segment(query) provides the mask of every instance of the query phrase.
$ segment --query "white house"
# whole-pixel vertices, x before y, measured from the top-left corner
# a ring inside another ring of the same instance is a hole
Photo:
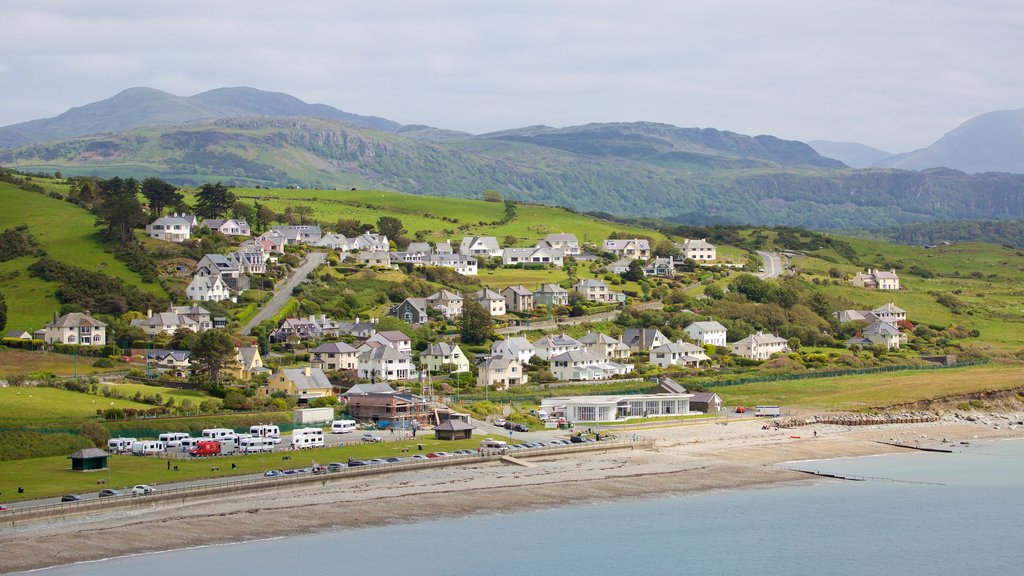
[[[542,398],[541,409],[555,417],[563,417],[572,422],[606,422],[623,421],[632,418],[642,418],[664,416],[686,415],[691,413],[689,403],[693,395],[688,393],[660,393],[655,394],[556,397]]]
[[[534,264],[551,265],[555,267],[563,267],[564,259],[563,253],[559,250],[539,247],[532,248],[504,248],[501,254],[503,266],[513,266],[519,264]]]
[[[317,247],[328,248],[333,250],[337,250],[345,252],[355,249],[353,245],[355,239],[347,239],[343,234],[330,233],[322,235],[321,239],[314,244]]]
[[[613,302],[618,300],[603,281],[595,279],[581,279],[574,285],[574,289],[581,294],[589,301],[596,302]]]
[[[213,275],[195,276],[189,285],[186,289],[186,295],[189,300],[196,301],[220,301],[230,299],[231,295],[230,289],[219,274]]]
[[[533,343],[535,350],[535,355],[544,360],[549,360],[553,357],[565,352],[581,350],[584,346],[578,341],[564,333],[558,334],[551,334],[543,336]]]
[[[579,255],[581,251],[579,242],[575,234],[559,233],[557,234],[549,234],[542,240],[538,242],[537,246],[541,248],[549,248],[559,250],[566,255]]]
[[[669,342],[651,350],[650,355],[650,363],[664,369],[674,366],[689,366],[700,367],[701,363],[711,360],[702,347],[691,343],[683,342]]]
[[[412,354],[407,350],[398,350],[388,346],[376,346],[361,352],[357,358],[357,374],[359,378],[388,381],[414,379],[418,374],[413,363]]]
[[[375,344],[390,347],[400,351],[411,352],[411,339],[402,332],[393,330],[389,331],[379,331],[365,341],[363,345],[359,348],[361,352],[366,346],[373,347]]]
[[[326,371],[349,370],[356,370],[358,366],[358,351],[353,347],[343,342],[328,342],[320,345],[310,351],[310,362],[311,366],[320,368]]]
[[[434,308],[440,311],[445,318],[449,319],[453,319],[461,316],[464,304],[464,298],[459,293],[450,291],[446,289],[443,289],[426,297],[425,302],[426,306]]]
[[[602,333],[596,332],[590,332],[579,339],[579,342],[584,345],[584,349],[588,350],[601,357],[616,360],[628,360],[631,351],[627,345],[618,339]]]
[[[650,242],[646,239],[637,239],[609,239],[604,241],[603,246],[603,251],[612,253],[618,258],[622,258],[648,260],[651,256]]]
[[[506,312],[506,304],[505,299],[502,295],[487,288],[483,288],[473,294],[468,298],[479,303],[492,317],[497,316],[503,316]]]
[[[859,273],[851,280],[854,286],[872,289],[883,290],[900,290],[900,279],[893,268],[888,271],[882,271],[875,269],[868,269],[866,273]]]
[[[238,219],[204,219],[200,225],[201,226],[220,233],[227,236],[251,236],[251,228],[246,220]]]
[[[492,343],[491,350],[491,355],[501,355],[512,358],[516,358],[523,364],[528,364],[535,354],[536,350],[533,344],[528,341],[525,337],[517,336],[510,336],[503,340],[497,341]]]
[[[496,238],[492,236],[465,236],[460,244],[459,252],[464,255],[480,257],[500,257],[502,254],[502,249]]]
[[[196,226],[196,220],[195,216],[175,213],[169,216],[165,216],[158,218],[146,226],[146,233],[149,237],[176,243],[180,243],[190,239],[192,227]]]
[[[897,327],[890,323],[884,321],[878,320],[864,328],[859,336],[856,336],[846,341],[847,346],[854,344],[863,346],[880,345],[884,346],[888,349],[898,349],[903,341],[906,337],[901,333]]]
[[[427,370],[431,372],[441,372],[446,371],[454,373],[468,372],[470,368],[468,359],[458,346],[445,342],[437,342],[429,345],[427,349],[422,353],[420,357]]]
[[[139,328],[146,334],[150,336],[157,336],[163,334],[173,335],[178,329],[183,328],[196,332],[202,332],[204,329],[199,322],[185,315],[170,311],[153,314],[151,310],[147,310],[147,318],[139,319],[131,319],[130,326]],[[209,312],[206,317],[209,318]]]
[[[665,335],[655,328],[646,328],[642,329],[632,328],[628,328],[624,330],[622,341],[634,352],[647,352],[657,347],[664,345],[670,341]]]
[[[677,246],[683,259],[690,259],[699,262],[710,262],[717,259],[717,252],[716,247],[706,241],[706,239],[688,239],[681,243],[677,244]]]
[[[907,312],[892,302],[890,302],[872,310],[843,310],[835,313],[840,323],[844,323],[854,321],[866,321],[870,323],[877,321],[882,321],[895,325],[907,319]]]
[[[465,276],[474,276],[478,274],[478,263],[476,259],[471,256],[463,254],[441,253],[437,253],[424,256],[423,263],[424,266],[434,266],[454,269],[456,272]]]
[[[322,239],[322,232],[319,225],[294,225],[290,226],[278,226],[271,228],[283,237],[286,245],[305,244],[314,245]]]
[[[367,232],[351,240],[350,250],[383,251],[390,251],[390,242],[386,235]]]
[[[776,353],[785,352],[789,351],[787,340],[772,334],[766,334],[759,330],[758,332],[732,344],[731,349],[733,354],[743,357],[756,360],[766,360]]]
[[[621,364],[587,350],[586,349],[565,352],[552,357],[550,361],[550,368],[553,375],[560,381],[568,381],[572,380],[585,381],[608,379],[629,373],[634,367],[629,364]]]
[[[90,316],[88,312],[84,313],[72,312],[59,317],[55,311],[53,321],[44,325],[45,334],[43,339],[48,344],[67,344],[87,346],[104,346],[107,342],[105,336],[106,324]]]
[[[726,346],[727,342],[727,330],[723,325],[716,321],[698,321],[690,324],[684,328],[684,332],[692,339],[699,344],[704,345]]]
[[[478,373],[477,386],[486,389],[504,390],[512,386],[528,383],[528,377],[524,370],[520,361],[515,358],[501,355],[478,357],[477,362]]]
[[[654,277],[671,278],[675,276],[674,259],[671,256],[667,258],[656,258],[642,268],[645,276]]]

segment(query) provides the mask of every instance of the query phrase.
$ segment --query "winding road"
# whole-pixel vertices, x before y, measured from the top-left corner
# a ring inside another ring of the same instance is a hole
[[[299,267],[294,270],[292,274],[281,286],[277,288],[273,297],[243,328],[242,332],[247,335],[251,333],[251,330],[261,322],[271,318],[285,306],[295,286],[304,281],[313,270],[324,263],[326,255],[324,252],[310,252]]]
[[[762,260],[764,271],[756,276],[765,279],[779,277],[785,270],[783,264],[781,254],[773,252],[756,251]]]

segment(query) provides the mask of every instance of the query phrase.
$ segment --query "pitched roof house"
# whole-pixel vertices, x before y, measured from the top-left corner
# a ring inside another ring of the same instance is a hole
[[[503,266],[513,266],[517,264],[534,264],[551,265],[555,267],[562,267],[564,263],[564,258],[563,254],[560,250],[542,247],[520,248],[509,247],[503,249],[501,253]]]
[[[501,355],[512,358],[516,358],[523,364],[528,364],[535,354],[536,350],[533,344],[528,341],[525,337],[517,336],[510,336],[503,340],[496,341],[492,343],[491,350],[491,355]]]
[[[901,333],[897,327],[890,323],[884,321],[878,320],[864,328],[859,336],[856,336],[846,341],[846,345],[858,344],[863,346],[880,345],[884,346],[888,349],[898,349],[906,337]]]
[[[392,330],[390,331],[381,331],[377,332],[371,337],[367,339],[363,346],[368,346],[373,347],[374,344],[386,346],[402,351],[411,351],[411,339],[406,335],[399,331]],[[362,346],[360,350],[364,349]]]
[[[743,357],[756,360],[766,360],[776,353],[783,353],[789,351],[787,340],[770,333],[766,334],[759,330],[758,332],[732,344],[731,347],[733,354]]]
[[[146,226],[146,233],[149,237],[176,243],[180,243],[190,239],[192,227],[196,226],[196,220],[195,216],[175,213],[169,216],[165,216],[158,218]]]
[[[359,378],[388,381],[413,379],[417,377],[418,373],[413,363],[412,355],[408,349],[399,350],[386,345],[379,345],[375,347],[361,348],[357,358],[357,374]]]
[[[582,381],[609,379],[619,375],[624,375],[633,370],[632,364],[621,364],[584,349],[564,352],[550,358],[550,368],[552,373],[558,380],[567,381],[571,380]]]
[[[497,316],[503,316],[506,312],[506,303],[504,297],[500,294],[485,287],[478,291],[466,297],[480,304],[492,317]]]
[[[502,255],[502,249],[496,238],[492,236],[467,236],[461,241],[459,250],[460,254],[481,257],[498,257]]]
[[[521,285],[507,287],[501,290],[500,294],[504,297],[506,305],[506,310],[516,312],[528,312],[534,310],[534,296],[533,292]]]
[[[624,332],[622,340],[633,352],[646,352],[663,345],[669,342],[669,339],[656,328],[645,328],[641,329],[633,328],[626,328]]]
[[[528,380],[528,376],[524,370],[520,361],[516,358],[500,355],[478,357],[476,363],[478,370],[477,386],[489,389],[503,390],[515,385],[526,384]]]
[[[469,372],[469,361],[458,345],[452,344],[445,342],[431,343],[426,350],[419,357],[429,372],[449,372],[454,373]]]
[[[289,396],[299,399],[300,403],[308,400],[331,395],[333,391],[331,383],[322,369],[307,366],[302,368],[284,368],[273,374],[269,379],[267,386],[262,386],[257,390],[261,397],[265,398],[280,390]]]
[[[542,284],[534,293],[534,298],[535,304],[542,304],[548,306],[567,306],[569,301],[569,291],[556,284]]]
[[[409,324],[416,326],[429,322],[429,317],[427,313],[427,306],[424,298],[407,298],[401,302],[391,307],[388,312],[388,316],[397,318]]]
[[[543,336],[533,343],[535,350],[535,355],[544,360],[549,360],[553,357],[565,352],[581,350],[584,347],[582,343],[564,333],[558,334],[551,334]]]
[[[689,239],[677,245],[682,258],[694,260],[700,262],[707,262],[717,260],[717,251],[715,247],[704,239]]]
[[[194,277],[189,285],[186,289],[186,295],[190,301],[219,301],[226,300],[231,298],[231,292],[221,275],[198,275]]]
[[[646,265],[644,267],[643,272],[645,276],[655,277],[670,278],[674,277],[675,273],[674,262],[672,257],[666,258],[656,258]]]
[[[854,286],[872,289],[883,290],[900,290],[900,285],[899,278],[894,269],[887,271],[882,271],[875,269],[868,269],[866,273],[858,273],[851,281]]]
[[[45,332],[44,341],[49,344],[57,343],[90,346],[103,346],[107,343],[105,335],[106,324],[90,316],[88,312],[84,313],[72,312],[59,317],[55,311],[53,321],[44,325]]]
[[[183,328],[196,332],[201,332],[213,326],[211,324],[205,327],[191,317],[171,311],[154,314],[149,310],[145,319],[131,319],[130,326],[139,328],[146,334],[150,336],[157,336],[163,334],[173,335],[178,329]],[[207,311],[207,322],[209,322],[209,315]]]
[[[251,236],[251,228],[247,221],[240,219],[205,219],[201,222],[200,226],[219,232],[224,235],[229,236]]]
[[[608,335],[598,332],[590,332],[579,339],[579,342],[588,350],[601,357],[618,360],[627,360],[631,352],[629,346],[618,339]]]
[[[286,245],[303,244],[307,244],[314,245],[322,239],[322,232],[319,225],[292,225],[288,226],[277,226],[270,229],[277,232],[284,238]]]
[[[698,343],[704,345],[726,346],[727,330],[723,325],[716,321],[698,321],[690,324],[684,328],[684,332],[692,339]]]
[[[439,310],[445,318],[451,319],[462,315],[464,300],[463,296],[457,292],[450,291],[446,289],[442,289],[437,292],[426,297],[425,302],[427,306],[435,308]]]
[[[623,258],[647,260],[651,257],[651,250],[649,241],[646,239],[637,239],[609,239],[604,241],[603,246],[603,251],[612,253],[618,258]]]
[[[423,266],[430,266],[450,268],[465,276],[474,276],[478,274],[478,262],[474,257],[463,254],[441,253],[435,253],[426,256],[423,261]]]
[[[673,366],[691,366],[700,367],[701,362],[710,361],[710,357],[705,352],[702,347],[686,342],[669,342],[650,350],[650,363],[664,369]]]
[[[579,242],[575,234],[561,233],[549,234],[542,240],[538,242],[538,247],[545,248],[551,248],[562,251],[566,255],[577,255],[581,252]]]
[[[358,362],[357,360],[358,352],[355,348],[343,342],[329,342],[320,345],[310,351],[310,360],[311,366],[318,367],[326,371],[349,370],[356,370]]]

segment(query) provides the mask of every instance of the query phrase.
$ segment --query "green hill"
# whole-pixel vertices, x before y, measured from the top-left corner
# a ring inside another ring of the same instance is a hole
[[[162,297],[167,296],[159,285],[144,283],[137,273],[131,271],[111,254],[97,236],[94,216],[78,206],[37,193],[24,190],[5,182],[0,182],[0,230],[26,224],[41,249],[50,257],[58,261],[118,278],[130,285],[135,286]],[[31,330],[40,328],[60,306],[54,295],[57,284],[30,275],[26,268],[38,259],[34,256],[23,256],[0,264],[0,290],[6,298],[8,309],[7,330]]]
[[[423,195],[477,198],[482,190],[496,189],[506,198],[618,215],[654,216],[687,223],[715,222],[836,228],[874,228],[937,219],[1024,218],[1024,175],[986,174],[972,176],[948,169],[917,172],[888,169],[854,170],[818,155],[807,145],[766,136],[752,137],[714,130],[685,129],[653,123],[601,124],[558,129],[539,127],[475,136],[416,127],[398,135],[320,118],[247,117],[184,125],[140,128],[122,132],[0,150],[0,163],[26,170],[105,176],[158,176],[176,183],[195,184],[217,179],[243,186],[316,188],[385,188]]]

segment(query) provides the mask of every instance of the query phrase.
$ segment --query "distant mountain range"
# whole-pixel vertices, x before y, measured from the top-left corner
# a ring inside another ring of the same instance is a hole
[[[224,88],[184,99],[151,89],[130,89],[108,100],[76,108],[54,118],[0,128],[0,164],[22,169],[85,175],[159,176],[183,185],[219,180],[238,185],[387,188],[428,195],[478,197],[483,190],[496,189],[509,198],[619,215],[656,216],[689,223],[785,224],[812,227],[878,227],[943,218],[1024,218],[1024,176],[1008,174],[969,175],[953,170],[910,171],[887,169],[854,170],[800,142],[707,129],[685,128],[648,122],[597,124],[560,128],[537,126],[478,135],[417,125],[404,126],[382,118],[355,115],[323,105],[311,105],[287,95],[246,88]]]
[[[807,142],[817,153],[825,157],[838,160],[848,166],[855,168],[869,168],[894,155],[892,153],[880,150],[863,144],[850,142],[836,142],[820,140],[816,140]]]

